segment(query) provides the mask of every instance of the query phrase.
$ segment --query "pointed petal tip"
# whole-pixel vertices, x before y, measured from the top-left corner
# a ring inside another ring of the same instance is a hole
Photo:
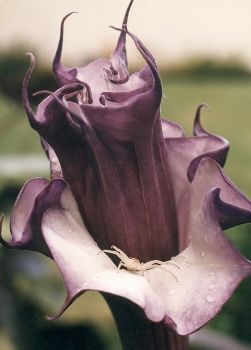
[[[134,42],[135,45],[139,52],[142,56],[146,62],[152,74],[152,75],[154,82],[154,87],[153,89],[159,93],[160,91],[160,99],[161,101],[162,93],[162,86],[156,62],[154,58],[150,52],[145,46],[138,38],[138,37],[126,29],[125,30],[126,32]]]
[[[193,135],[195,136],[199,136],[208,135],[208,134],[202,126],[201,123],[201,112],[203,108],[207,109],[208,112],[210,112],[210,108],[208,104],[206,103],[201,103],[197,108],[195,115],[194,123],[193,128]]]
[[[39,126],[39,122],[36,120],[35,115],[31,107],[29,100],[28,91],[28,87],[31,77],[33,70],[35,69],[36,61],[34,54],[31,52],[27,52],[24,54],[30,58],[30,64],[27,70],[23,80],[22,89],[22,99],[23,105],[30,123],[31,127],[37,130]]]
[[[120,83],[118,84],[124,83],[128,80],[129,76],[128,71],[128,65],[126,49],[126,32],[128,19],[131,7],[133,3],[133,0],[131,0],[126,10],[123,20],[122,25],[122,29],[118,39],[118,41],[114,51],[113,52],[111,58],[112,64],[119,74],[119,79],[112,80],[113,83]],[[111,26],[111,28],[115,29],[115,27]]]
[[[57,81],[62,85],[66,84],[65,83],[70,81],[72,77],[69,69],[62,64],[61,61],[62,52],[64,35],[64,24],[67,18],[73,14],[78,12],[74,11],[73,11],[64,16],[61,22],[59,40],[55,55],[53,61],[52,65],[53,71]]]
[[[134,1],[135,0],[131,0],[128,6],[123,19],[122,28],[124,28],[122,29],[127,28],[127,24],[129,16],[130,10]]]
[[[65,300],[62,306],[61,306],[59,310],[55,315],[51,316],[46,316],[46,320],[51,321],[55,321],[63,315],[65,311],[69,308],[69,306],[73,304],[75,300],[83,294],[85,293],[85,290],[81,290],[78,292],[76,292],[74,296],[71,296],[69,292],[68,292]]]
[[[32,96],[45,95],[53,95],[53,92],[49,90],[40,90],[32,94]]]
[[[30,57],[31,62],[35,65],[35,57],[33,53],[31,52],[26,52],[25,55]]]
[[[69,13],[64,16],[61,22],[61,25],[63,25],[67,18],[71,16],[73,14],[78,14],[78,12],[77,11],[73,11]]]

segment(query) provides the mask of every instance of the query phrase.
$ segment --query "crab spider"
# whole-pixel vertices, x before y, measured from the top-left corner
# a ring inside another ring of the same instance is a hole
[[[173,263],[168,261],[152,260],[148,262],[144,263],[142,263],[136,258],[131,258],[126,255],[122,250],[117,247],[113,245],[112,245],[110,250],[102,250],[103,252],[115,255],[120,259],[119,265],[117,267],[118,271],[119,270],[123,267],[129,271],[134,272],[143,272],[143,274],[147,271],[157,267],[162,268],[166,271],[170,273],[175,279],[178,283],[178,280],[174,274],[170,271],[165,268],[165,265],[170,265],[174,266],[179,269],[180,269],[180,267]]]

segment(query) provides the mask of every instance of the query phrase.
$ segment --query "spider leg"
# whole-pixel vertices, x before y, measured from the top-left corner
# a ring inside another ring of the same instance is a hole
[[[124,260],[127,260],[129,258],[122,250],[117,247],[113,245],[110,247],[115,251],[117,251]]]
[[[171,265],[179,269],[181,268],[176,264],[168,261],[155,260],[154,260],[147,262],[145,265],[146,269],[147,268],[149,263],[149,266],[154,265],[156,265],[156,267],[162,265]]]
[[[117,267],[117,273],[121,268],[122,266],[125,267],[125,265],[122,260],[121,260],[118,266]]]
[[[168,261],[164,263],[167,265],[171,265],[177,268],[178,269],[180,269],[180,267],[176,264]]]
[[[157,267],[161,268],[165,270],[167,272],[175,279],[177,283],[179,282],[178,279],[173,272],[169,271],[168,269],[163,266],[163,264],[161,265],[157,265],[149,266],[145,271],[145,272],[149,270],[151,270]]]
[[[147,270],[150,266],[150,268],[159,266],[165,264],[165,262],[158,260],[154,260],[150,261],[146,263],[143,264],[143,268]]]
[[[109,254],[110,254],[116,255],[121,261],[122,259],[121,258],[121,254],[120,256],[119,252],[111,250],[103,250],[101,251]]]
[[[162,268],[172,276],[174,276],[172,277],[176,280],[177,284],[179,282],[178,279],[173,272],[172,272],[163,266],[158,266],[161,268]]]

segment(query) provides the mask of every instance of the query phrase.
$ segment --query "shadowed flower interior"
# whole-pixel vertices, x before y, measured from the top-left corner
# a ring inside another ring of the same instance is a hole
[[[51,166],[51,181],[40,178],[32,179],[25,184],[16,202],[11,219],[11,242],[1,241],[5,247],[39,251],[55,260],[63,276],[67,290],[67,298],[57,317],[85,290],[95,290],[122,297],[134,303],[144,310],[146,317],[153,322],[161,322],[182,335],[194,332],[215,316],[241,281],[251,274],[251,264],[233,245],[224,234],[223,230],[251,220],[251,203],[235,186],[222,171],[229,147],[228,142],[223,138],[209,133],[201,127],[200,116],[203,104],[196,111],[193,136],[185,136],[181,127],[161,117],[160,108],[162,93],[161,81],[154,58],[141,41],[127,29],[127,22],[132,0],[125,14],[117,45],[110,59],[99,59],[79,68],[65,67],[61,61],[64,26],[67,16],[62,20],[59,44],[53,63],[53,71],[60,87],[56,92],[40,92],[48,95],[39,105],[35,113],[30,106],[27,89],[36,60],[30,53],[31,63],[23,82],[23,103],[30,123],[40,136]],[[145,66],[138,72],[129,75],[126,51],[126,36],[131,39],[145,61]],[[131,268],[126,263],[118,270],[119,258],[103,250],[110,250],[113,245],[128,256],[138,259],[138,268]],[[165,263],[142,265],[155,260]]]

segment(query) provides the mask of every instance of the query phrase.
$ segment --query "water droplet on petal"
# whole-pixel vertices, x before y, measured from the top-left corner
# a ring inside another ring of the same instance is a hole
[[[170,290],[169,294],[172,295],[176,294],[176,291],[174,290]]]
[[[201,256],[204,257],[205,255],[205,251],[201,251]]]
[[[215,272],[214,271],[210,271],[210,276],[215,276]]]
[[[208,303],[212,303],[216,300],[215,299],[213,296],[209,295],[207,297],[206,295],[206,300]]]

